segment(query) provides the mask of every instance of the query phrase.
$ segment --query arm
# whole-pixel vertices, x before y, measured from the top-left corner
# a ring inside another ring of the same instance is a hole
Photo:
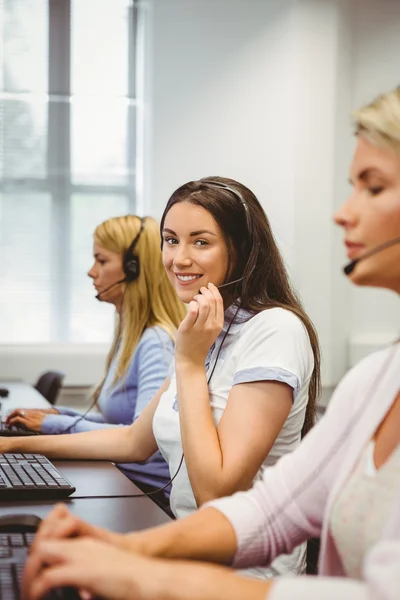
[[[149,559],[129,554],[98,541],[83,538],[65,541],[47,541],[36,545],[27,560],[22,585],[23,597],[32,600],[43,598],[53,588],[70,586],[87,591],[92,596],[118,600],[127,600],[133,598],[142,600],[265,600],[273,583],[265,581],[256,581],[240,576],[226,568],[203,564]]]
[[[178,393],[182,442],[188,473],[196,501],[198,506],[214,498],[231,495],[236,491],[248,489],[275,441],[290,411],[292,404],[292,390],[286,384],[275,382],[255,382],[235,385],[230,392],[227,406],[217,428],[215,425],[209,401],[208,389],[204,367],[198,369],[177,367]]]
[[[161,333],[150,327],[145,332],[131,360],[127,374],[122,383],[110,389],[108,397],[104,398],[104,403],[111,403],[115,405],[113,417],[120,422],[107,423],[102,414],[93,412],[86,415],[82,418],[82,413],[68,408],[59,408],[60,415],[45,415],[40,431],[45,434],[61,434],[68,429],[68,433],[76,433],[104,429],[109,429],[126,425],[132,420],[132,414],[135,421],[163,384],[167,376],[169,364],[172,359],[173,345],[172,340],[165,333],[165,341]]]
[[[77,418],[83,415],[85,411],[78,411],[71,408],[65,407],[57,407],[58,413],[63,416],[72,416]],[[96,412],[91,409],[84,417],[84,419],[90,421],[100,423],[106,422],[105,421],[103,416],[100,412]]]
[[[51,458],[109,460],[115,462],[139,462],[147,460],[157,449],[152,428],[153,416],[163,392],[168,388],[170,379],[166,379],[163,385],[143,412],[139,419],[130,426],[113,428],[69,435],[39,436],[0,438],[0,452],[24,452],[41,453]]]
[[[249,488],[275,442],[291,410],[297,388],[302,389],[300,411],[304,409],[306,398],[305,390],[312,370],[312,354],[308,336],[300,319],[284,310],[277,315],[266,311],[254,317],[243,332],[233,352],[226,360],[234,361],[235,374],[225,410],[219,423],[215,425],[202,353],[194,351],[195,344],[200,344],[202,337],[206,338],[213,307],[210,300],[209,313],[202,317],[202,310],[206,311],[207,291],[202,287],[202,296],[198,298],[199,311],[190,312],[181,325],[177,340],[175,361],[181,438],[189,478],[198,507],[209,500]],[[301,418],[294,418],[291,440],[299,438],[302,425]],[[192,331],[195,335],[182,346],[182,336],[188,338]],[[282,442],[280,452],[284,452],[289,442]]]
[[[275,466],[265,470],[262,481],[256,483],[251,490],[238,493],[231,497],[215,500],[193,515],[161,527],[128,535],[119,539],[119,543],[135,552],[142,552],[148,556],[175,558],[189,558],[195,560],[208,560],[241,568],[268,564],[281,553],[289,553],[299,544],[310,538],[320,536],[327,497],[343,458],[349,450],[346,443],[337,444],[337,439],[343,432],[343,418],[344,410],[350,419],[354,408],[352,401],[355,391],[350,379],[346,379],[337,389],[325,416],[307,435],[297,449],[283,458]]]
[[[105,423],[102,415],[97,415],[101,418],[98,420],[84,418],[80,419],[79,416],[55,415],[47,415],[43,420],[41,429],[41,433],[48,435],[55,434],[63,434],[64,432],[72,434],[90,431],[115,428],[118,427],[126,427],[126,425],[120,424],[113,424]]]

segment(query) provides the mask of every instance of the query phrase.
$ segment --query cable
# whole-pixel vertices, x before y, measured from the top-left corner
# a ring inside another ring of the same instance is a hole
[[[162,491],[168,487],[175,479],[179,473],[183,463],[184,457],[183,451],[178,468],[173,476],[163,487],[156,489],[151,492],[143,492],[139,494],[130,495],[129,497],[134,498],[149,496],[153,495]],[[238,306],[231,321],[230,322],[220,344],[214,364],[210,374],[207,379],[207,385],[209,385],[212,377],[226,337],[229,332],[231,327],[235,320],[238,312],[242,304],[238,304]]]
[[[227,335],[231,327],[242,304],[238,304],[238,306],[232,319],[230,322],[219,347],[215,361],[211,372],[207,380],[207,385],[209,385],[214,372],[223,345]],[[182,454],[179,465],[173,477],[161,488],[155,490],[151,492],[132,495],[131,497],[138,497],[149,496],[157,493],[162,491],[172,483],[177,476],[180,470],[183,463],[184,457],[183,451]]]

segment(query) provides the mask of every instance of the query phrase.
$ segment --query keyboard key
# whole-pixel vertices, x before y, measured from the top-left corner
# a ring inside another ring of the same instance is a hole
[[[9,539],[11,546],[23,546],[25,545],[24,538],[22,533],[16,533],[12,534],[9,534]]]
[[[7,546],[0,546],[0,559],[3,558],[7,558],[11,556],[11,551],[9,547]]]

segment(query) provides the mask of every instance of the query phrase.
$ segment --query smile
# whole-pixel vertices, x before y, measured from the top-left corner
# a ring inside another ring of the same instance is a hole
[[[176,276],[179,281],[186,282],[191,282],[203,276],[201,275],[176,275]]]

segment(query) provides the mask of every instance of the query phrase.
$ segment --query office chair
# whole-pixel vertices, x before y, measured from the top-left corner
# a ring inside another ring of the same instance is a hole
[[[47,371],[40,376],[37,381],[35,385],[36,390],[51,404],[54,405],[55,404],[65,376],[64,372],[54,371]]]

